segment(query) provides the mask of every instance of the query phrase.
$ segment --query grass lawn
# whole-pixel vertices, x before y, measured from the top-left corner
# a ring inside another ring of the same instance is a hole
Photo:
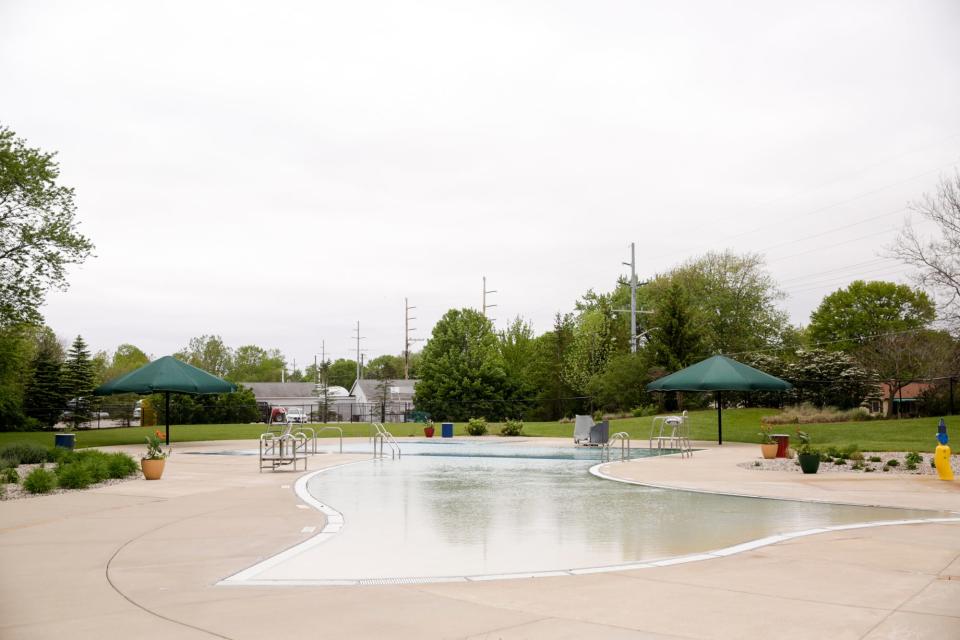
[[[811,434],[813,445],[819,447],[856,445],[863,451],[913,451],[932,452],[936,444],[935,438],[937,418],[922,418],[901,420],[803,425],[802,429]],[[179,442],[238,439],[257,439],[264,430],[263,424],[236,424],[232,425],[171,425],[171,442]],[[777,409],[732,409],[723,411],[724,442],[757,442],[761,415],[777,413]],[[123,428],[79,431],[77,435],[77,447],[92,447],[125,444],[144,444],[144,438],[154,427]],[[717,436],[716,413],[713,409],[690,413],[693,439],[715,441]],[[611,432],[627,431],[636,442],[644,443],[648,439],[652,417],[616,420],[611,423]],[[524,435],[572,438],[573,425],[554,422],[532,422],[525,424]],[[16,441],[31,441],[53,446],[53,432],[2,432],[0,436],[0,444]],[[422,426],[411,423],[386,425],[399,441],[409,436],[423,436]],[[371,427],[365,423],[339,424],[346,436],[369,436]],[[947,417],[948,432],[960,443],[960,416]],[[798,425],[782,425],[774,431],[793,435]],[[454,435],[466,436],[464,423],[456,423]],[[335,437],[336,432],[326,430],[320,437]],[[492,434],[499,431],[499,425],[490,425]],[[308,425],[317,428],[321,425]]]

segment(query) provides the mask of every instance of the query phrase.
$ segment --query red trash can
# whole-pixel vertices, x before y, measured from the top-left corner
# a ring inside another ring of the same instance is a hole
[[[776,458],[784,458],[788,457],[789,441],[789,434],[771,434],[771,438],[777,442],[778,447],[777,449]]]

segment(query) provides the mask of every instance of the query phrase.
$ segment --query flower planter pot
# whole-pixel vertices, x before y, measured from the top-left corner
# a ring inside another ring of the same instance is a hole
[[[775,459],[778,449],[778,443],[773,442],[775,443],[763,444],[760,445],[762,454],[764,459]]]
[[[431,426],[432,427],[425,427],[424,429],[424,433],[427,438],[431,438],[433,437],[435,432],[435,428]]]
[[[804,474],[815,474],[818,470],[820,462],[820,456],[816,453],[811,454],[798,454],[798,460]]]
[[[165,462],[165,458],[153,459],[141,458],[141,467],[146,480],[159,480],[163,473]]]

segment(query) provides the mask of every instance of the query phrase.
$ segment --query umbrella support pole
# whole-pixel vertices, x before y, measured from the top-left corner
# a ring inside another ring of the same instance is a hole
[[[718,390],[716,393],[717,413],[718,421],[718,445],[722,445],[723,440],[722,437],[722,392]]]
[[[165,394],[165,420],[166,424],[165,437],[165,443],[168,447],[170,443],[170,393],[168,390]]]

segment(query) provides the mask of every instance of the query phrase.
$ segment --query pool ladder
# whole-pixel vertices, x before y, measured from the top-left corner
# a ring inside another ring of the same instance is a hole
[[[385,445],[389,447],[391,452],[391,459],[401,458],[401,451],[399,445],[391,433],[384,428],[383,424],[379,423],[371,423],[376,431],[373,437],[373,452],[374,458],[385,457],[384,448]],[[378,452],[378,442],[379,444],[379,455]]]
[[[630,459],[631,455],[630,435],[626,432],[618,432],[609,437],[607,442],[602,445],[601,454],[601,458],[603,462],[611,462],[611,448],[615,441],[619,441],[620,445],[621,461],[626,461]]]

